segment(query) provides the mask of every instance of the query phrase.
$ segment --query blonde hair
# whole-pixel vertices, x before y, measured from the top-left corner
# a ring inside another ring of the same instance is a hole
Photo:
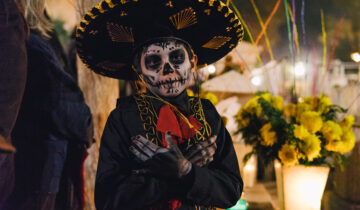
[[[101,2],[101,0],[76,0],[76,5],[77,11],[81,19],[91,8],[92,8]]]
[[[49,32],[53,30],[53,25],[51,21],[45,14],[45,1],[47,0],[18,0],[19,7],[21,8],[25,18],[30,28],[36,30],[42,34],[45,38],[49,38]]]

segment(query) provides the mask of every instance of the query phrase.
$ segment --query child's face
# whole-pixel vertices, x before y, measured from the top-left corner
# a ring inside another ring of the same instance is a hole
[[[173,97],[178,95],[183,92],[186,88],[190,80],[191,72],[195,69],[195,65],[194,60],[190,60],[188,53],[184,46],[184,44],[173,41],[163,41],[165,42],[156,43],[149,45],[142,53],[140,62],[142,75],[146,83],[147,88],[159,95],[167,97]]]

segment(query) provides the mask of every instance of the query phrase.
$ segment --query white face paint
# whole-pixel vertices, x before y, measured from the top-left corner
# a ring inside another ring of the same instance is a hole
[[[195,64],[190,61],[188,53],[183,44],[178,42],[172,41],[163,41],[165,42],[156,43],[152,44],[143,51],[141,55],[141,68],[143,77],[146,83],[147,88],[153,92],[159,95],[167,97],[173,97],[178,95],[185,90],[190,79],[192,69],[194,69]]]

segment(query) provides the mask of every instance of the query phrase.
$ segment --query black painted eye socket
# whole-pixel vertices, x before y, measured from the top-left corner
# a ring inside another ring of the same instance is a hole
[[[180,49],[170,52],[169,57],[169,59],[172,64],[179,65],[183,63],[185,59],[185,53],[183,49]]]
[[[162,62],[162,60],[160,56],[158,55],[150,55],[145,57],[145,64],[146,68],[151,70],[155,70],[159,69]]]

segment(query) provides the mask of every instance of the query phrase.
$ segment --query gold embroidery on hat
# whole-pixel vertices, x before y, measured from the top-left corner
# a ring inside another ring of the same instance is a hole
[[[233,25],[234,29],[235,28],[237,27],[241,24],[239,20],[238,22]]]
[[[85,32],[85,28],[84,28],[80,26],[79,25],[78,30],[79,30],[83,32]]]
[[[128,15],[125,11],[121,11],[120,16],[123,16],[121,17],[126,16]]]
[[[220,13],[221,11],[225,5],[225,4],[220,1],[219,0],[220,4],[217,9]]]
[[[211,10],[210,9],[206,9],[205,11],[204,9],[204,13],[206,13],[209,17]]]
[[[172,8],[173,8],[173,6],[172,1],[170,1],[166,3],[165,6]]]
[[[133,34],[132,29],[133,28],[125,26],[114,24],[116,23],[107,23],[107,29],[111,38],[112,41],[115,42],[134,42]]]
[[[90,22],[84,19],[80,22],[83,23],[86,25],[90,24],[88,23]]]
[[[214,3],[215,0],[209,0],[209,6],[211,6],[212,7]]]
[[[76,35],[77,38],[81,38],[82,40],[83,36],[83,35],[77,32]]]
[[[207,48],[214,49],[218,49],[224,45],[226,43],[231,40],[231,37],[221,36],[217,36],[213,37],[210,41],[203,45],[202,46],[202,47]]]
[[[127,0],[121,0],[120,2],[121,4],[125,4],[129,1]]]
[[[226,31],[229,32],[232,28],[233,27],[226,27]]]
[[[242,28],[238,28],[240,29],[237,29],[236,33],[240,33],[244,30]]]
[[[133,0],[133,2],[138,2],[138,0]]]
[[[102,2],[101,2],[96,6],[94,7],[98,9],[100,13],[104,13],[105,11],[102,7]]]
[[[228,47],[231,48],[232,48],[236,45],[232,44]]]
[[[91,19],[94,19],[98,16],[96,15],[95,15],[90,12],[86,13],[89,15]]]
[[[230,9],[228,8],[227,14],[226,12],[224,16],[226,18],[232,13]]]
[[[236,16],[230,19],[230,23],[233,23],[236,19],[237,21],[237,17]]]
[[[198,0],[198,2],[204,2],[204,0]]]
[[[96,35],[98,32],[98,30],[91,30],[89,33],[89,34],[94,35]]]
[[[194,9],[190,7],[185,9],[184,9],[177,13],[169,17],[169,18],[171,22],[175,27],[175,28],[179,30],[190,26],[197,23],[197,20]]]
[[[115,6],[115,4],[111,1],[113,0],[106,0],[107,5],[108,3],[109,8],[114,8]]]

